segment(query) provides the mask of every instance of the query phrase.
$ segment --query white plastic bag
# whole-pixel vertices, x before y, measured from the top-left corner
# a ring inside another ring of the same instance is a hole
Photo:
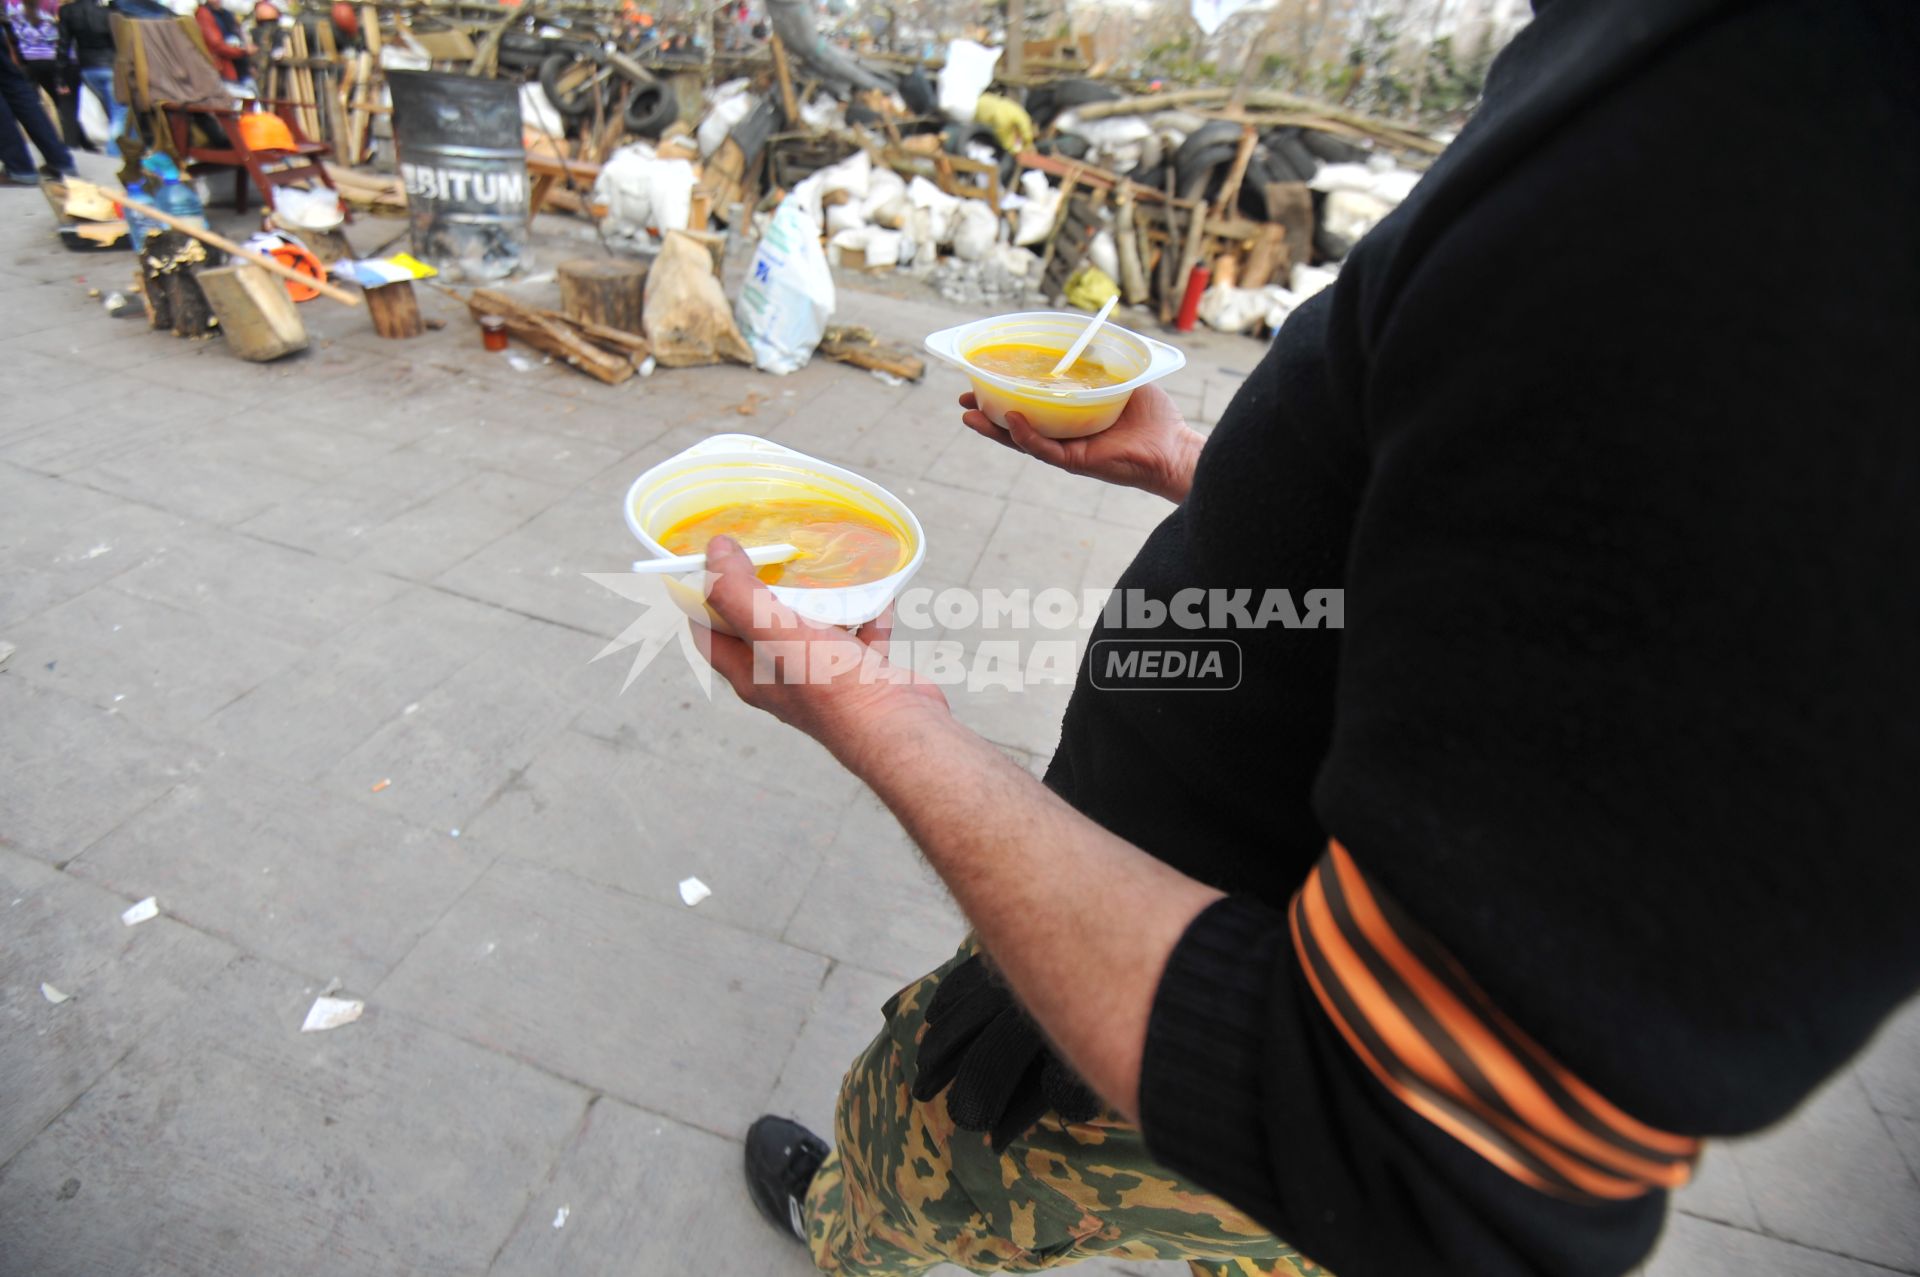
[[[953,246],[955,255],[966,261],[976,261],[986,256],[995,244],[998,223],[992,211],[983,201],[962,200],[953,235]]]
[[[781,202],[758,245],[736,302],[735,317],[753,352],[755,365],[761,370],[783,376],[807,364],[836,306],[835,287],[824,251],[817,236],[818,216],[811,204],[812,190],[797,190]]]
[[[742,79],[724,83],[714,90],[712,106],[697,127],[695,135],[702,158],[709,157],[726,139],[733,128],[752,111],[755,102],[748,90],[749,81]]]
[[[525,127],[545,136],[558,139],[566,135],[566,121],[550,101],[539,83],[531,82],[521,85],[519,92],[519,102],[521,118]]]
[[[985,47],[971,40],[955,39],[948,44],[944,67],[938,73],[937,99],[939,108],[950,120],[960,123],[974,122],[979,97],[991,84],[1002,50]]]
[[[872,159],[865,150],[859,150],[845,159],[824,168],[813,175],[823,196],[842,191],[857,204],[867,195],[872,173]]]
[[[684,159],[659,159],[649,144],[635,143],[619,148],[603,165],[593,187],[592,200],[608,206],[607,225],[611,232],[636,239],[650,229],[664,236],[667,231],[687,228],[694,180],[692,165]]]
[[[1100,229],[1089,243],[1087,257],[1092,263],[1110,278],[1119,279],[1120,273],[1118,249],[1113,233],[1107,229]]]
[[[860,204],[852,202],[847,202],[829,206],[826,211],[825,222],[825,230],[829,239],[838,236],[841,232],[866,228],[867,220],[862,214]]]
[[[947,194],[925,177],[915,176],[908,184],[908,196],[914,207],[928,214],[926,233],[922,235],[916,218],[915,239],[931,245],[951,243],[963,198]]]
[[[84,135],[91,144],[97,147],[104,147],[112,141],[109,115],[97,96],[89,88],[78,89],[78,120]]]

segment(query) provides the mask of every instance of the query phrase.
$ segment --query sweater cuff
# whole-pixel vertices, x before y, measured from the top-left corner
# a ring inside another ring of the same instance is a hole
[[[1264,1040],[1277,961],[1291,953],[1285,916],[1249,899],[1230,896],[1214,903],[1194,919],[1171,954],[1155,995],[1142,1064],[1140,1104],[1142,1129],[1149,1153],[1162,1164],[1187,1175],[1229,1201],[1268,1201],[1275,1195],[1263,1090]]]

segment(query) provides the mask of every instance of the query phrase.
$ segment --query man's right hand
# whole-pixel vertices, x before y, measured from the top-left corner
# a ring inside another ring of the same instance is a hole
[[[963,423],[977,434],[1073,474],[1146,490],[1177,504],[1185,500],[1205,437],[1187,426],[1179,410],[1163,390],[1152,384],[1136,389],[1116,422],[1103,432],[1077,439],[1055,440],[1038,434],[1020,412],[1007,413],[1008,428],[997,427],[979,408],[974,393],[962,394]]]

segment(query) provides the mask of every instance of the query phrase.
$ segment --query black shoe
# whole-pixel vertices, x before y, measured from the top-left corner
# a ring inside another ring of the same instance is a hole
[[[829,1151],[827,1145],[798,1123],[769,1114],[757,1119],[745,1139],[745,1173],[750,1193],[759,1211],[777,1228],[803,1242],[807,1241],[802,1207],[810,1183]]]

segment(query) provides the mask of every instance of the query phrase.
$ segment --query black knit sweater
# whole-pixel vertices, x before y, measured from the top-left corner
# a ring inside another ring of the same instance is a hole
[[[1357,1059],[1305,982],[1283,911],[1331,837],[1445,949],[1509,1018],[1614,1106],[1659,1130],[1702,1136],[1752,1131],[1778,1120],[1846,1060],[1920,983],[1920,859],[1911,852],[1920,812],[1920,402],[1910,378],[1920,336],[1920,20],[1909,0],[1554,0],[1496,61],[1483,108],[1408,200],[1355,249],[1336,286],[1292,315],[1206,445],[1189,501],[1157,530],[1119,584],[1165,598],[1182,587],[1345,589],[1345,629],[1242,632],[1244,683],[1231,694],[1076,690],[1049,783],[1096,820],[1182,870],[1236,894],[1194,923],[1162,978],[1143,1065],[1142,1122],[1156,1156],[1243,1207],[1342,1277],[1621,1273],[1647,1251],[1661,1226],[1663,1194],[1603,1206],[1565,1201],[1518,1182],[1394,1098]]]

